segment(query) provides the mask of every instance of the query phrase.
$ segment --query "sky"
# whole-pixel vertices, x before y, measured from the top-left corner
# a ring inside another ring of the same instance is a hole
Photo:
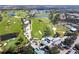
[[[79,5],[79,0],[0,0],[0,4],[3,5],[15,5],[13,4],[18,5],[75,5],[73,4],[78,5]]]
[[[79,5],[0,5],[0,9],[4,9],[13,8],[29,8],[33,9],[31,8],[40,9],[49,9],[53,8],[57,8],[61,9],[59,8],[70,9],[79,9]]]

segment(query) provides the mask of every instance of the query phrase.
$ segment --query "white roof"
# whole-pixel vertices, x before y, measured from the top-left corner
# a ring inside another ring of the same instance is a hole
[[[42,50],[38,48],[35,49],[35,50],[37,54],[43,54],[46,53]]]
[[[32,44],[30,45],[34,48],[39,48],[38,45]]]
[[[74,31],[78,30],[77,29],[69,25],[67,25],[67,27]]]
[[[44,38],[41,39],[44,40],[47,38],[50,40],[53,40],[53,37],[46,37]]]
[[[50,44],[46,41],[42,41],[43,44],[47,45]]]
[[[78,30],[76,28],[72,28],[73,32],[74,31]]]
[[[57,45],[61,43],[61,38],[59,37],[53,39],[54,44],[58,44]]]
[[[42,43],[48,46],[52,47],[53,46],[52,43],[57,44],[57,45],[61,43],[61,38],[60,37],[54,38],[50,37],[46,37],[50,40],[50,43],[49,43],[46,41],[45,40],[46,38],[41,39],[43,40]]]
[[[61,41],[61,38],[59,37],[57,37],[53,39],[54,42],[59,41]]]
[[[57,41],[53,44],[57,44],[57,45],[61,43],[61,41]]]
[[[29,21],[25,21],[24,24],[30,23],[29,22]]]

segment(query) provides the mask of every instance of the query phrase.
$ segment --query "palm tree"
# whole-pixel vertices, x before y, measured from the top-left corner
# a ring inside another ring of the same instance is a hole
[[[52,11],[50,11],[49,17],[48,17],[51,21],[54,26],[57,22],[58,22],[60,14],[56,12]]]

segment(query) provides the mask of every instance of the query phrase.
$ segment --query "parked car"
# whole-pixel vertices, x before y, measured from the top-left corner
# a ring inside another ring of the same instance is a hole
[[[71,51],[70,50],[65,54],[69,54]]]
[[[66,45],[64,47],[65,49],[69,49],[70,47]]]

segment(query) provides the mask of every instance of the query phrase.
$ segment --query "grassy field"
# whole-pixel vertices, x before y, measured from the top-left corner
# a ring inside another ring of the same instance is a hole
[[[13,16],[9,16],[8,13],[11,11],[4,11],[2,14],[3,19],[0,23],[0,35],[8,34],[9,33],[20,32],[22,29],[22,23],[20,19],[20,18],[24,18],[26,17],[22,15],[26,15],[24,13],[26,12],[23,11],[14,11],[16,12],[16,16],[18,17]]]
[[[11,39],[4,41],[2,41],[3,44],[6,43],[8,44],[6,46],[2,46],[2,48],[5,52],[6,51],[10,48],[15,52],[17,52],[19,50],[17,49],[22,47],[27,43],[28,43],[27,37],[26,39],[24,36],[25,35],[19,34],[20,35],[16,38]],[[18,45],[15,44],[18,42],[19,38],[23,39],[23,41]]]
[[[51,31],[51,36],[53,36],[52,25],[49,19],[47,18],[33,18],[32,21],[32,34],[33,38],[41,39],[44,33],[44,30],[48,27]]]
[[[16,40],[9,39],[9,42],[8,40],[2,41],[3,44],[6,43],[8,44],[6,46],[2,46],[3,50],[7,50],[11,47],[12,49],[13,47],[15,51],[17,47],[15,44],[18,40],[20,38],[24,39],[22,40],[24,41],[20,44],[20,48],[21,47],[26,43],[28,42],[27,38],[24,38],[26,37],[22,34],[24,33],[23,29],[23,25],[21,21],[21,18],[26,18],[27,15],[25,11],[23,10],[13,10],[9,11],[11,10],[7,11],[9,10],[4,10],[1,14],[3,18],[1,22],[0,23],[0,35],[6,35],[4,34],[14,33],[18,32],[20,34],[17,36],[18,37],[14,39]],[[8,16],[9,12],[15,12],[16,15],[14,16],[9,16],[9,14]]]
[[[69,30],[64,26],[60,24],[61,25],[57,25],[56,28],[56,32],[58,32],[59,33],[61,37],[63,37],[65,32]]]

